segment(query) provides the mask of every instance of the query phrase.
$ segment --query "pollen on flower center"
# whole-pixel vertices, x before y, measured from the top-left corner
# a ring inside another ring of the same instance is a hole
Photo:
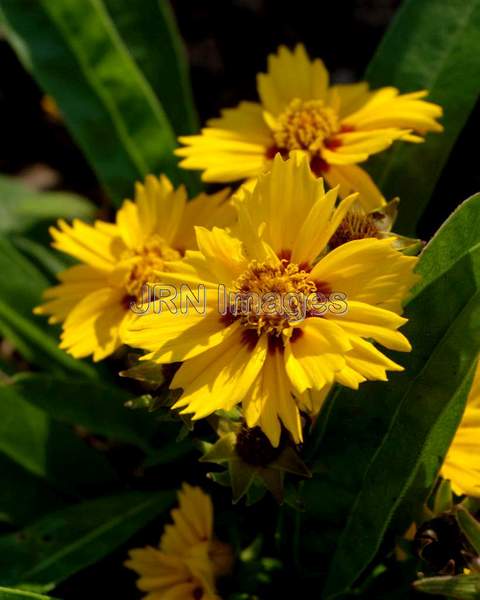
[[[365,213],[361,210],[350,210],[344,218],[333,235],[329,242],[329,247],[331,250],[350,241],[368,238],[373,238],[378,237],[379,231],[374,216]]]
[[[340,130],[338,114],[321,100],[315,100],[303,101],[299,99],[293,99],[284,112],[279,116],[277,126],[273,132],[276,147],[282,150],[307,150],[314,154],[318,154],[327,139]]]
[[[141,300],[143,286],[147,283],[155,280],[157,272],[163,270],[165,261],[177,260],[181,258],[181,253],[168,245],[163,239],[158,236],[152,236],[143,246],[133,251],[129,249],[122,257],[122,259],[133,259],[133,263],[127,276],[125,285],[128,296]]]
[[[230,307],[230,313],[234,316],[239,317],[242,324],[248,329],[255,330],[258,335],[265,333],[279,335],[294,322],[302,319],[305,315],[305,308],[308,297],[317,291],[317,287],[307,271],[303,269],[298,265],[283,259],[276,265],[252,261],[245,272],[238,278],[234,285],[234,289],[238,292],[235,297],[235,304]]]

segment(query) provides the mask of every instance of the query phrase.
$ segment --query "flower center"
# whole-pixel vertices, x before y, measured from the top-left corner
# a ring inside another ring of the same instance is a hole
[[[230,302],[230,315],[240,318],[242,324],[248,329],[255,330],[258,335],[264,333],[273,334],[278,336],[293,323],[304,319],[308,305],[309,296],[317,292],[317,286],[308,273],[298,265],[283,259],[276,267],[269,264],[252,261],[245,272],[238,278],[234,285],[235,292]]]
[[[299,149],[307,150],[313,154],[318,154],[327,139],[340,130],[337,113],[321,100],[315,100],[303,101],[299,99],[294,99],[279,117],[277,126],[273,133],[276,146],[281,150],[289,151]]]
[[[332,250],[337,247],[350,241],[368,238],[378,238],[379,230],[373,216],[358,210],[350,210],[342,221],[333,235],[329,242],[329,249]]]
[[[128,250],[122,255],[122,259],[135,259],[127,276],[125,285],[128,296],[134,298],[141,302],[143,286],[149,282],[154,281],[157,277],[157,272],[163,270],[165,261],[177,260],[181,258],[181,253],[169,246],[163,239],[158,236],[152,236],[142,247],[134,250]]]

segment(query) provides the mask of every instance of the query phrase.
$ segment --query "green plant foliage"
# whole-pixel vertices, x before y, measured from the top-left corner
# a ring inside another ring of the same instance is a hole
[[[350,456],[350,468],[358,475],[364,474],[363,484],[355,495],[346,526],[341,536],[330,570],[325,597],[349,588],[374,558],[390,522],[404,499],[421,501],[426,499],[462,415],[469,388],[480,335],[480,237],[472,237],[471,247],[463,247],[459,257],[445,273],[442,268],[445,245],[442,241],[443,236],[452,237],[462,219],[458,215],[447,222],[424,252],[429,269],[423,273],[423,256],[417,271],[424,278],[418,290],[406,307],[406,315],[410,319],[404,331],[414,347],[410,355],[396,357],[409,375],[392,375],[390,383],[374,391],[368,383],[357,395],[359,403],[370,394],[370,402],[381,403],[384,423],[379,419],[370,452],[365,447],[359,456]],[[463,204],[459,210],[477,216],[480,196],[475,196]],[[351,392],[345,392],[343,403],[341,394],[337,399],[338,409],[351,400]],[[352,548],[351,539],[359,540]],[[431,268],[432,264],[439,265],[436,271]],[[348,551],[349,561],[343,560]],[[456,294],[448,293],[455,288]]]
[[[78,218],[89,220],[95,215],[96,208],[91,202],[73,193],[61,192],[37,192],[32,190],[18,180],[12,177],[0,176],[0,195],[2,200],[0,204],[0,233],[24,232],[39,222],[50,222],[58,217],[67,219]]]
[[[480,524],[463,506],[459,506],[456,512],[456,516],[458,523],[474,550],[480,555]]]
[[[433,0],[405,0],[368,68],[366,77],[373,87],[392,85],[404,92],[410,92],[421,89],[429,90],[429,99],[440,104],[444,110],[443,125],[445,130],[441,135],[429,134],[426,142],[418,145],[398,143],[388,152],[376,157],[372,167],[372,173],[377,184],[388,198],[400,196],[401,206],[396,228],[399,233],[412,234],[432,194],[443,167],[479,95],[478,74],[480,67],[480,44],[478,34],[480,23],[480,2],[476,0],[450,0],[444,3]]]
[[[72,574],[101,559],[130,538],[134,532],[148,524],[152,519],[166,511],[173,501],[173,495],[168,492],[150,493],[130,492],[81,503],[46,516],[22,531],[20,535],[10,534],[0,537],[0,551],[3,557],[0,567],[0,578],[5,584],[14,586],[37,585],[51,588]]]
[[[55,490],[44,478],[36,476],[0,451],[0,469],[3,481],[10,482],[10,485],[1,485],[0,490],[0,522],[15,527],[21,527],[31,522],[37,518],[47,513],[64,507],[67,501],[66,497]],[[34,497],[36,502],[31,502]]]
[[[31,404],[40,408],[54,418],[67,423],[80,425],[92,433],[104,435],[110,439],[135,445],[147,451],[152,449],[150,442],[156,428],[154,419],[145,412],[127,410],[124,406],[131,396],[116,386],[98,381],[81,380],[63,377],[54,377],[44,374],[23,373],[14,377],[14,387],[24,398],[28,398]]]
[[[131,54],[162,104],[177,135],[195,134],[199,127],[190,84],[186,53],[180,38],[169,0],[145,0],[141,3],[134,3],[127,0],[105,0],[105,4]]]
[[[91,487],[96,488],[116,481],[116,476],[105,458],[85,443],[67,426],[52,419],[46,412],[31,404],[16,392],[12,385],[1,385],[0,390],[0,452],[32,474],[47,481],[58,490],[74,495],[82,495]]]
[[[49,284],[48,279],[27,259],[14,247],[7,237],[0,235],[0,271],[3,275],[0,279],[0,330],[5,338],[10,339],[19,352],[30,362],[43,367],[50,371],[61,373],[67,371],[94,377],[96,372],[87,365],[75,360],[59,349],[55,331],[47,326],[44,319],[40,319],[32,314],[33,308],[41,303],[41,293]]]
[[[54,600],[54,598],[50,596],[49,597],[26,591],[11,589],[4,588],[0,587],[0,600]]]
[[[9,28],[28,50],[28,65],[43,89],[55,99],[67,126],[89,160],[96,173],[117,204],[133,192],[133,183],[149,173],[164,172],[177,180],[176,159],[171,155],[176,143],[173,131],[162,107],[149,84],[133,60],[107,12],[101,0],[86,0],[80,3],[75,0],[2,0],[0,6]]]
[[[453,577],[446,576],[440,577],[425,578],[415,582],[414,586],[416,590],[426,593],[435,595],[439,595],[458,600],[477,600],[480,596],[480,575],[461,575]]]

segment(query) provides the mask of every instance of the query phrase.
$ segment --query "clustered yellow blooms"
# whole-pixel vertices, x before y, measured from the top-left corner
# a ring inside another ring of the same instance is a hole
[[[229,572],[232,565],[232,555],[231,548],[215,539],[213,531],[213,508],[211,499],[199,488],[184,484],[178,495],[179,507],[171,512],[173,523],[166,526],[158,547],[149,547],[130,550],[129,560],[124,564],[139,575],[137,585],[140,590],[146,592],[148,600],[221,600],[216,592],[216,578]]]
[[[181,137],[180,141],[186,145],[175,153],[185,159],[180,164],[186,168],[203,170],[203,180],[211,182],[229,182],[255,177],[269,169],[277,152],[287,157],[292,150],[300,150],[308,156],[312,170],[316,175],[324,177],[331,187],[339,185],[342,197],[354,191],[360,192],[360,200],[367,210],[375,209],[384,203],[383,196],[365,170],[358,166],[372,155],[384,150],[397,140],[418,143],[428,131],[439,132],[443,130],[436,120],[443,112],[438,105],[422,100],[428,93],[423,91],[403,94],[391,86],[371,91],[366,83],[329,85],[329,73],[320,59],[310,60],[303,45],[299,44],[292,52],[282,45],[276,54],[269,56],[267,73],[257,75],[257,86],[260,102],[242,102],[236,108],[224,110],[220,118],[211,119],[199,135]]]
[[[366,380],[387,381],[387,372],[403,370],[377,346],[407,353],[412,347],[399,330],[406,321],[400,314],[415,279],[416,258],[401,252],[402,243],[379,218],[390,209],[377,186],[359,164],[398,141],[420,143],[428,132],[440,132],[441,107],[425,100],[426,91],[402,94],[390,87],[370,91],[366,83],[330,85],[327,71],[320,60],[310,60],[302,44],[291,51],[284,47],[268,58],[268,72],[257,76],[259,103],[243,102],[210,121],[199,135],[179,138],[184,146],[176,151],[184,168],[202,170],[205,182],[245,181],[230,199],[228,190],[198,196],[188,203],[185,188],[174,189],[166,177],[149,176],[135,187],[135,201],[126,200],[116,215],[115,224],[98,221],[91,225],[75,220],[71,226],[62,221],[51,231],[54,247],[81,261],[58,276],[61,283],[45,292],[45,303],[35,311],[50,316],[50,323],[62,323],[61,347],[77,358],[103,359],[124,344],[147,351],[142,359],[159,364],[180,363],[169,387],[182,390],[174,407],[198,420],[218,411],[240,407],[247,428],[259,427],[276,448],[286,430],[296,445],[303,441],[302,412],[315,417],[333,384],[356,388]],[[213,539],[212,501],[200,490],[186,485],[179,495],[180,507],[171,514],[175,525],[167,526],[159,547],[133,550],[127,565],[141,575],[137,586],[152,600],[216,600],[215,577],[226,571],[228,552]],[[441,472],[456,492],[480,496],[480,467],[476,461],[480,424],[480,369],[464,417]],[[179,315],[164,309],[158,298],[139,315],[130,308],[142,303],[146,287],[158,284],[205,290],[206,314],[192,310]],[[292,310],[251,307],[239,312],[233,299],[240,294],[291,296],[297,299]],[[219,288],[227,301],[219,311]]]
[[[164,270],[166,261],[179,258],[188,250],[195,247],[194,225],[210,227],[220,223],[226,226],[233,218],[233,208],[227,200],[229,189],[212,195],[202,194],[188,202],[184,185],[175,190],[167,177],[147,176],[144,184],[136,183],[135,201],[126,200],[116,214],[115,224],[97,220],[92,226],[76,219],[71,226],[62,221],[50,229],[54,247],[82,262],[59,274],[60,284],[47,290],[44,295],[46,303],[35,309],[35,313],[50,315],[49,323],[63,323],[60,347],[76,358],[92,355],[95,361],[102,360],[122,345],[124,328],[134,315],[130,307],[131,303],[141,302],[143,285],[156,278],[156,274]]]
[[[417,259],[394,250],[392,239],[369,238],[347,242],[327,253],[328,242],[356,199],[356,195],[348,196],[336,206],[337,189],[325,193],[322,179],[315,178],[304,155],[299,152],[286,161],[279,154],[274,159],[271,171],[259,177],[253,189],[242,188],[233,198],[238,212],[238,223],[230,229],[196,227],[198,250],[187,251],[182,261],[168,262],[164,280],[179,288],[185,282],[206,288],[206,315],[191,310],[181,317],[169,311],[154,311],[131,320],[124,338],[128,344],[148,351],[144,358],[161,364],[183,362],[171,384],[171,388],[183,388],[183,394],[174,406],[200,419],[220,409],[229,410],[241,402],[248,427],[260,426],[274,447],[279,444],[282,423],[297,444],[303,440],[299,408],[316,409],[315,394],[324,395],[334,381],[355,389],[366,379],[386,380],[386,371],[402,369],[374,346],[371,339],[390,349],[409,352],[411,346],[398,328],[406,322],[400,315],[402,302],[415,279],[413,272]],[[299,320],[296,314],[281,314],[253,310],[237,317],[228,305],[225,316],[218,313],[218,288],[225,285],[226,292],[290,293],[298,295],[344,293],[348,299],[348,311],[342,314],[330,309],[321,315],[307,307],[306,318]]]

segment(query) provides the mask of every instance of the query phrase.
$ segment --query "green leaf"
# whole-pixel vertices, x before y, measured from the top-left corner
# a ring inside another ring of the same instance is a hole
[[[463,506],[458,506],[455,513],[457,521],[460,527],[476,553],[480,556],[480,524]]]
[[[47,515],[31,526],[18,533],[0,536],[0,552],[2,559],[0,566],[0,577],[4,584],[13,586],[38,585],[53,587],[71,575],[98,561],[129,540],[132,535],[170,507],[174,498],[173,492],[148,493],[144,492],[131,492],[102,498],[87,502]]]
[[[90,432],[103,435],[111,439],[135,445],[147,451],[152,450],[151,441],[156,428],[154,419],[147,413],[129,410],[124,405],[132,396],[120,388],[97,381],[85,381],[42,374],[21,373],[13,378],[15,388],[29,403],[42,409],[55,419],[84,427]]]
[[[54,597],[49,597],[26,591],[11,589],[0,587],[0,600],[54,600]]]
[[[392,85],[405,92],[427,89],[430,93],[428,99],[441,105],[444,109],[443,125],[445,129],[442,134],[428,134],[425,144],[396,143],[389,152],[375,158],[371,174],[387,198],[399,196],[402,202],[395,228],[400,233],[413,234],[417,223],[428,203],[444,165],[479,95],[478,74],[480,67],[480,40],[478,33],[480,26],[480,0],[451,0],[445,3],[434,0],[404,0],[394,21],[385,36],[367,70],[366,78],[373,87]]]
[[[453,495],[451,487],[451,482],[445,479],[441,479],[441,480],[435,494],[433,505],[433,514],[436,516],[442,513],[449,511],[453,508]]]
[[[414,349],[409,355],[395,355],[394,359],[405,367],[405,373],[392,375],[389,384],[366,383],[359,392],[344,391],[337,399],[334,413],[356,401],[360,406],[364,403],[376,415],[381,404],[381,415],[369,422],[357,418],[358,426],[365,429],[351,449],[343,447],[342,452],[349,460],[348,468],[355,473],[355,492],[347,500],[351,507],[346,526],[336,546],[336,551],[330,568],[325,597],[330,597],[349,588],[372,561],[394,516],[402,505],[407,506],[412,520],[416,506],[427,498],[463,413],[479,349],[480,329],[480,230],[470,236],[470,245],[452,252],[445,240],[455,240],[455,232],[468,216],[477,213],[480,199],[478,195],[464,203],[427,247],[417,270],[425,278],[406,308],[406,316],[410,319],[404,330]],[[326,489],[324,501],[334,502],[333,490]],[[459,211],[465,211],[465,215],[459,217]],[[349,508],[340,503],[344,511]],[[343,422],[349,417],[344,413]],[[376,429],[369,430],[373,423]]]
[[[15,178],[0,175],[0,233],[23,232],[39,222],[46,221],[51,221],[58,218],[70,219],[76,217],[89,220],[95,215],[96,208],[91,202],[75,194],[66,192],[36,192]]]
[[[67,126],[90,162],[97,175],[116,203],[132,195],[134,181],[144,178],[146,174],[164,172],[178,182],[177,162],[172,153],[176,143],[174,133],[160,103],[132,58],[106,10],[102,0],[54,0],[1,0],[0,4],[9,28],[28,50],[28,60],[32,73],[44,90],[55,99]]]
[[[105,4],[131,54],[162,104],[178,136],[197,132],[199,125],[194,105],[189,76],[189,68],[186,54],[169,0],[143,0],[142,4],[125,0],[105,0]]]
[[[416,590],[429,594],[440,595],[457,600],[477,600],[480,596],[480,574],[472,575],[461,575],[453,577],[446,576],[442,577],[425,578],[415,582],[414,586]]]
[[[0,331],[6,338],[10,340],[27,361],[57,373],[74,372],[80,375],[95,378],[97,374],[95,369],[85,363],[74,359],[58,348],[58,341],[56,331],[47,324],[45,319],[33,316],[33,308],[41,302],[41,294],[48,284],[48,279],[29,261],[16,249],[6,237],[0,235],[0,272],[2,276],[0,280]]]
[[[65,501],[61,495],[55,492],[54,488],[43,479],[35,476],[10,459],[4,454],[0,453],[0,470],[3,480],[10,484],[0,486],[0,512],[2,519],[12,525],[19,527],[27,524],[47,513],[64,507]]]
[[[1,385],[0,390],[0,452],[32,474],[47,481],[58,490],[81,496],[92,486],[102,486],[116,481],[116,477],[105,458],[82,441],[69,427],[50,418],[45,412],[31,404],[19,395],[11,385]]]

